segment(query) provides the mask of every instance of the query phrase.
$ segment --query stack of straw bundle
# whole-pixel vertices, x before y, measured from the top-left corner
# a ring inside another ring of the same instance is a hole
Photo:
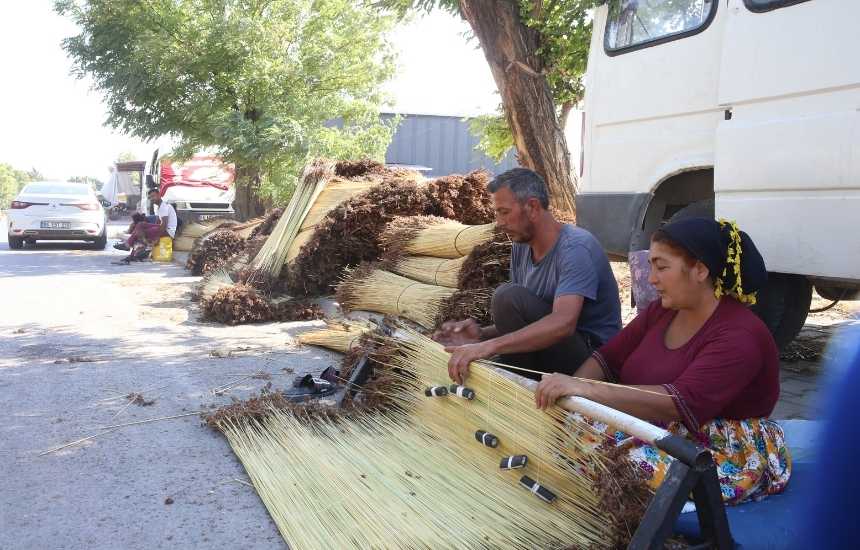
[[[493,239],[498,234],[494,223],[473,226],[467,225],[448,219],[431,216],[400,217],[388,225],[380,237],[380,241],[389,255],[420,255],[452,259],[460,258],[467,255],[477,246]]]
[[[203,275],[226,264],[230,258],[244,250],[246,241],[239,234],[228,229],[220,229],[209,233],[200,238],[187,259],[186,268],[195,276]]]
[[[402,329],[397,339],[387,341],[388,356],[377,364],[389,366],[386,375],[398,383],[387,385],[386,402],[395,405],[383,410],[351,410],[340,415],[332,411],[295,410],[276,396],[254,400],[254,406],[220,411],[209,419],[226,437],[288,544],[301,548],[563,548],[608,548],[622,542],[629,533],[618,533],[614,510],[605,509],[595,485],[607,470],[605,457],[593,450],[590,426],[555,407],[546,412],[535,409],[533,393],[484,362],[474,363],[467,384],[477,394],[472,401],[453,396],[425,397],[425,388],[446,383],[448,355],[438,343]],[[520,485],[523,474],[555,493],[556,498],[548,504]],[[523,469],[501,470],[499,461],[510,455],[526,455],[529,460]],[[475,440],[478,429],[497,436],[498,446],[492,449]]]
[[[267,279],[275,279],[286,261],[289,250],[305,218],[327,182],[333,175],[334,166],[332,162],[323,160],[315,160],[306,166],[302,175],[300,182],[271,235],[252,262],[253,269],[259,272]]]
[[[484,170],[478,170],[463,176],[455,174],[438,178],[429,182],[427,187],[430,204],[429,214],[458,220],[465,224],[474,225],[489,223],[494,220],[494,211],[492,205],[492,199],[487,188],[491,177],[490,173]]]
[[[326,327],[300,334],[297,339],[301,344],[315,345],[347,354],[359,344],[362,337],[374,330],[373,326],[366,322],[361,322],[342,320],[340,321],[326,321]]]
[[[228,228],[238,224],[233,220],[229,220],[222,218],[217,218],[203,221],[184,224],[180,227],[177,235],[173,242],[173,249],[176,251],[192,251],[200,238],[207,234],[217,230]]]
[[[380,254],[379,236],[384,228],[395,216],[423,214],[427,208],[427,196],[423,186],[411,179],[387,179],[333,208],[317,226],[310,239],[282,273],[282,280],[290,293],[296,295],[320,295],[329,293],[340,277],[343,269],[355,266],[364,261],[376,261]]]
[[[336,296],[339,303],[346,310],[363,310],[404,317],[428,329],[433,328],[443,305],[457,293],[455,289],[421,283],[377,268],[372,264],[364,264],[349,272],[337,287]]]

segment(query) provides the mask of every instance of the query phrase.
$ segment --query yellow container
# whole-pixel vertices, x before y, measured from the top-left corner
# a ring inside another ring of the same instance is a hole
[[[155,261],[168,262],[172,261],[173,245],[173,241],[171,237],[167,236],[162,236],[152,251],[151,258]]]

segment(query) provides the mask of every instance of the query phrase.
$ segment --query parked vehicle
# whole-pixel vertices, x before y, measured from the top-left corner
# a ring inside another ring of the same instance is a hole
[[[146,198],[146,191],[150,189],[160,189],[163,200],[174,206],[180,223],[189,223],[214,218],[232,218],[236,215],[232,205],[235,194],[234,184],[235,176],[235,165],[223,163],[220,158],[209,155],[197,155],[186,161],[178,161],[167,158],[159,159],[156,150],[144,179],[140,211],[149,214],[154,214],[152,207]]]
[[[611,0],[596,10],[586,83],[583,177],[577,199],[578,223],[592,231],[611,255],[624,258],[629,250],[647,248],[647,236],[668,219],[697,215],[733,219],[754,238],[770,270],[769,285],[760,292],[756,310],[771,329],[780,346],[790,341],[804,325],[814,286],[822,297],[835,300],[855,298],[860,287],[860,108],[860,66],[849,52],[860,50],[860,36],[855,27],[860,18],[860,2],[828,0]]]
[[[96,248],[103,249],[107,241],[106,231],[107,215],[104,208],[89,185],[76,183],[42,181],[29,183],[23,188],[12,202],[7,212],[8,222],[8,242],[11,249],[22,249],[25,242],[34,243],[39,240],[80,240],[92,242]]]

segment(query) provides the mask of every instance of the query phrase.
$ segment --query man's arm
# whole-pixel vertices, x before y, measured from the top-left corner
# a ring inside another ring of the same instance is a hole
[[[167,230],[168,220],[169,216],[165,216],[160,218],[161,222],[160,220],[159,236],[166,236],[168,235]]]
[[[530,352],[545,349],[570,336],[575,332],[584,301],[582,296],[572,294],[558,297],[554,300],[552,313],[516,331],[503,335],[491,338],[485,342],[491,351],[491,355]]]
[[[519,330],[472,344],[445,347],[451,354],[448,366],[449,376],[458,383],[462,383],[469,373],[469,364],[473,361],[501,354],[529,352],[546,348],[573,334],[577,325],[584,301],[582,296],[572,294],[560,296],[554,300],[552,313]],[[486,330],[489,336],[490,330],[498,334],[494,326],[481,329],[481,335],[483,339]]]

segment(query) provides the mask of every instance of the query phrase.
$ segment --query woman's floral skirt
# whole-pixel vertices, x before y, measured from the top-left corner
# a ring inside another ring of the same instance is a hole
[[[730,420],[717,418],[703,425],[699,433],[691,434],[681,422],[672,422],[666,429],[675,434],[688,438],[710,450],[715,461],[724,502],[731,505],[753,500],[760,500],[768,495],[780,493],[784,490],[790,478],[792,464],[782,428],[774,422],[763,418],[740,420]],[[611,428],[607,425],[575,414],[577,420],[585,422],[595,429],[593,443],[597,446],[612,442],[616,445],[630,446],[628,456],[650,486],[655,490],[663,481],[674,458],[655,447]]]

